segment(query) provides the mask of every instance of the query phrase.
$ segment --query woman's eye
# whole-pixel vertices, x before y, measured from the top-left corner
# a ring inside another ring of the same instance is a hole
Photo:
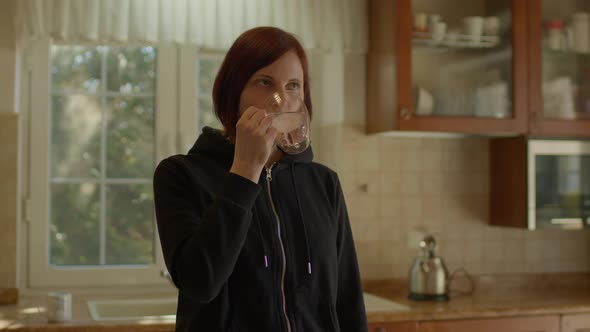
[[[269,86],[271,85],[271,81],[268,79],[262,79],[258,80],[257,84],[261,86]]]
[[[299,89],[300,85],[298,82],[290,82],[287,86],[288,89],[291,90],[295,90]]]

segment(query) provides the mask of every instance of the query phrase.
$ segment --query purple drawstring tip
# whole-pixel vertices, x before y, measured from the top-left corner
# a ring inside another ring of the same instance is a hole
[[[267,255],[264,255],[264,257],[265,267],[268,268],[268,259]]]
[[[308,262],[308,274],[311,274],[312,272],[311,262]]]

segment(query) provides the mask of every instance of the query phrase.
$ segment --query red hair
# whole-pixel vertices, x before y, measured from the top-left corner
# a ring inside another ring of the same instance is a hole
[[[293,35],[281,29],[274,27],[258,27],[246,31],[240,35],[232,45],[227,53],[214,82],[212,94],[214,111],[224,127],[227,136],[234,137],[239,116],[239,105],[241,93],[245,85],[254,73],[278,60],[281,56],[291,50],[295,51],[302,65],[304,76],[304,100],[311,117],[312,111],[312,106],[309,81],[307,56],[301,44]]]

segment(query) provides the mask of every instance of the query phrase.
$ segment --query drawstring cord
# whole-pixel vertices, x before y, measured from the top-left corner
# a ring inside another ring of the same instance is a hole
[[[265,268],[268,269],[269,263],[268,264],[268,259],[267,250],[262,231],[261,227],[261,223],[258,214],[256,206],[255,205],[253,210],[254,214],[254,217],[256,220],[258,231],[260,237],[260,241],[262,242],[263,251]]]
[[[303,228],[307,254],[307,264],[308,274],[311,275],[312,273],[312,267],[310,255],[310,248],[308,238],[306,225],[304,219],[304,217],[301,206],[298,192],[295,180],[294,169],[294,163],[292,163],[291,166],[291,176],[292,182],[294,187],[296,200],[299,211],[300,218]]]

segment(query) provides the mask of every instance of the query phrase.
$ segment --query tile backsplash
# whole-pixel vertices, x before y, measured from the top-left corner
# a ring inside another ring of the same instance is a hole
[[[412,259],[418,254],[417,243],[413,243],[417,231],[435,234],[439,245],[439,253],[445,260],[450,272],[462,267],[472,274],[494,274],[590,271],[590,232],[582,231],[530,230],[488,226],[488,193],[489,181],[488,148],[489,138],[419,138],[366,135],[361,125],[346,125],[324,131],[321,136],[339,136],[340,145],[337,168],[346,198],[363,278],[406,278]]]
[[[17,114],[9,112],[0,112],[0,288],[15,288],[17,285],[17,244],[18,240],[17,223],[17,207],[18,171],[18,118]]]

